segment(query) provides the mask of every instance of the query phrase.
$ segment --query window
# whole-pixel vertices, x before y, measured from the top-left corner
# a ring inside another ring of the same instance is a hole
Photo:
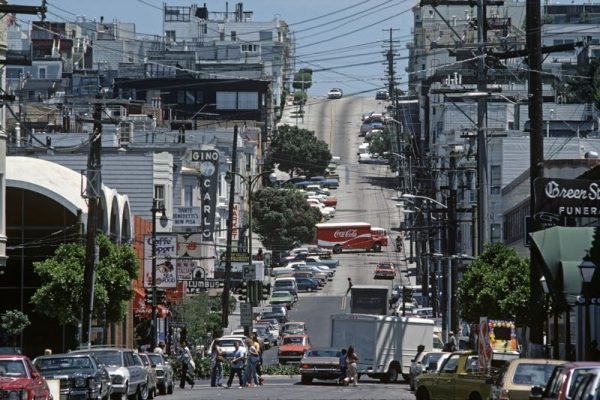
[[[238,92],[238,108],[246,110],[258,110],[258,92]]]
[[[217,109],[222,110],[230,110],[237,109],[237,92],[219,92],[219,90],[216,94],[216,104]]]
[[[177,104],[185,104],[185,90],[178,90],[177,93]]]
[[[38,70],[38,78],[41,79],[46,79],[47,71],[46,67],[39,67]]]
[[[442,371],[446,373],[452,373],[456,371],[457,366],[458,362],[459,356],[458,354],[456,355],[450,356],[444,365]]]
[[[176,31],[174,30],[166,30],[165,33],[166,38],[167,42],[176,42]]]
[[[204,104],[204,100],[203,91],[197,90],[196,93],[196,104]]]
[[[256,44],[242,44],[241,47],[241,51],[243,52],[256,53],[258,52],[260,47]]]
[[[499,195],[501,192],[501,166],[497,165],[492,165],[490,170],[491,182],[491,194],[494,195]]]
[[[231,41],[237,41],[237,35],[236,31],[231,31]]]
[[[185,185],[184,190],[184,207],[192,207],[193,205],[193,186],[191,185]]]
[[[203,34],[207,34],[207,24],[201,24],[201,31]]]
[[[165,189],[164,185],[155,185],[154,190],[154,197],[157,201],[156,207],[161,208],[165,206]]]
[[[501,240],[501,235],[502,229],[501,224],[491,224],[491,240],[492,242],[496,242]]]
[[[195,91],[192,91],[188,90],[186,92],[185,100],[185,104],[196,104]]]

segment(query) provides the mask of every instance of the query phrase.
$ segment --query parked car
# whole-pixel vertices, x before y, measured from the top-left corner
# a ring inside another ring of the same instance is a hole
[[[156,373],[157,389],[158,387],[159,394],[163,395],[168,394],[172,394],[174,390],[174,374],[173,369],[169,362],[165,358],[162,354],[154,353],[147,353],[151,360],[154,369]]]
[[[364,154],[360,154],[358,160],[359,164],[369,164],[384,165],[388,165],[389,161],[386,157],[375,154],[366,153]]]
[[[49,388],[45,379],[37,370],[33,365],[28,357],[21,355],[0,355],[0,394],[2,399],[12,400],[25,399],[48,399],[50,395]]]
[[[279,340],[282,327],[277,319],[274,319],[260,318],[255,321],[254,325],[257,326],[266,326],[269,331],[273,336],[276,342]]]
[[[265,324],[260,324],[254,323],[254,329],[259,339],[262,343],[264,349],[267,350],[277,343],[277,339],[275,337],[274,332],[275,330],[269,328],[269,325]],[[278,331],[277,334],[278,337]]]
[[[378,90],[375,95],[375,99],[378,100],[388,100],[389,98],[389,94],[388,90]]]
[[[150,358],[146,353],[138,353],[138,355],[141,359],[147,372],[147,376],[148,398],[152,399],[157,396],[158,389],[157,384],[157,375]]]
[[[272,305],[283,305],[289,310],[292,306],[295,301],[294,297],[289,291],[285,290],[276,290],[271,293],[271,296],[269,302]]]
[[[300,372],[302,384],[308,384],[312,383],[313,379],[337,379],[341,377],[341,373],[339,363],[339,358],[341,354],[340,350],[325,348],[321,349],[312,349],[306,352],[300,361]]]
[[[493,384],[492,383],[490,400],[512,399],[519,400],[528,400],[531,389],[534,385],[542,386],[546,385],[555,367],[565,363],[565,361],[544,359],[531,359],[524,358],[510,360],[503,368]]]
[[[284,324],[283,329],[283,335],[301,334],[305,334],[306,332],[306,326],[305,322],[293,321]]]
[[[315,291],[319,289],[319,284],[317,280],[312,278],[304,277],[296,277],[299,292],[300,291],[306,291],[310,292]]]
[[[295,278],[291,277],[287,277],[285,278],[279,278],[275,279],[272,289],[275,290],[284,290],[290,292],[294,297],[297,301],[298,293],[298,289],[297,284]]]
[[[435,373],[445,360],[451,353],[447,352],[433,351],[431,352],[422,352],[413,360],[411,362],[409,373],[409,385],[411,390],[415,390],[415,379],[420,375],[424,373]]]
[[[568,400],[572,399],[575,387],[582,378],[584,374],[593,369],[600,368],[600,362],[572,362],[557,366],[556,365],[546,385],[534,385],[531,389],[529,399],[552,400]]]
[[[84,399],[88,400],[103,399],[108,399],[112,393],[112,387],[111,378],[105,366],[96,359],[93,355],[87,354],[57,354],[37,357],[32,363],[45,379],[55,379],[60,381],[60,395],[61,399]]]
[[[234,343],[237,342],[240,346],[240,348],[246,349],[245,341],[243,335],[226,335],[219,338],[213,340],[210,347],[212,349],[214,343],[216,343],[221,349],[226,359],[231,360],[233,356],[235,349]]]
[[[278,350],[278,355],[279,363],[284,364],[295,361],[300,361],[304,355],[311,347],[310,341],[308,336],[304,334],[295,334],[293,335],[287,335],[283,337],[282,343]]]
[[[374,279],[389,279],[393,280],[396,275],[396,267],[394,263],[388,262],[381,262],[376,264],[374,275]]]
[[[69,354],[91,354],[97,358],[101,363],[105,365],[111,378],[113,394],[119,396],[123,399],[136,395],[143,399],[148,398],[147,372],[141,360],[133,350],[102,347],[97,348],[78,350],[72,352]]]
[[[572,400],[596,400],[600,399],[600,369],[592,369],[583,375],[580,381],[574,389]]]
[[[327,97],[330,99],[338,99],[342,97],[343,96],[343,92],[342,89],[338,88],[333,88],[329,90],[328,95]]]

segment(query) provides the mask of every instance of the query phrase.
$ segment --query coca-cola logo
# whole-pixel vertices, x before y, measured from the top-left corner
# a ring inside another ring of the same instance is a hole
[[[358,232],[357,229],[348,229],[346,230],[336,230],[334,234],[335,239],[336,238],[343,238],[347,239],[350,238],[354,238],[358,236]]]

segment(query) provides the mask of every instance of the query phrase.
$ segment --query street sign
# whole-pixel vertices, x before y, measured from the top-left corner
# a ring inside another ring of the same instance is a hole
[[[200,207],[174,207],[173,214],[173,219],[172,217],[174,227],[200,227],[201,223],[201,217],[200,219],[201,212]]]
[[[240,324],[245,327],[248,326],[248,327],[252,327],[252,321],[253,317],[252,306],[250,303],[240,303]]]
[[[243,267],[243,280],[247,281],[256,280],[256,267],[254,264],[250,264]]]

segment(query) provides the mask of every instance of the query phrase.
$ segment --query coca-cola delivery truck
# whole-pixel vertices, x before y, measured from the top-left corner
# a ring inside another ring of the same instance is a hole
[[[340,253],[345,249],[363,249],[367,251],[371,250],[376,252],[380,252],[383,246],[387,246],[388,242],[387,232],[383,228],[372,227],[371,224],[362,222],[350,222],[348,223],[326,223],[316,224],[317,232],[317,245],[324,248],[332,248],[334,253]]]

